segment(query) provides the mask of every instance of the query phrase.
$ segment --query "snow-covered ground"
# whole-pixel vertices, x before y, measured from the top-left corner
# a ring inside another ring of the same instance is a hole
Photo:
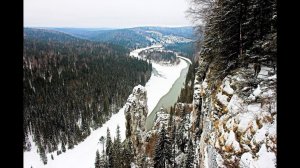
[[[57,157],[56,152],[52,153],[54,157],[54,160],[51,159],[51,153],[47,155],[48,159],[48,163],[44,166],[37,151],[37,148],[35,144],[34,145],[31,139],[32,146],[32,150],[29,152],[24,152],[23,160],[24,162],[24,168],[31,168],[29,167],[38,168],[42,167],[49,168],[94,168],[95,157],[97,149],[99,149],[100,154],[102,150],[102,144],[98,143],[101,136],[106,137],[107,128],[109,127],[112,139],[114,139],[116,132],[117,125],[120,125],[121,139],[124,140],[125,138],[125,122],[124,107],[119,110],[119,112],[113,115],[102,127],[90,132],[92,133],[82,142],[77,145],[71,150],[66,150],[66,152],[61,154]]]
[[[30,135],[29,137],[32,147],[31,152],[24,152],[23,159],[23,167],[26,168],[39,168],[43,167],[48,168],[93,168],[97,149],[101,152],[102,150],[102,144],[98,143],[101,136],[106,137],[107,128],[109,127],[112,139],[115,137],[117,125],[121,126],[120,127],[121,137],[123,141],[125,138],[125,117],[124,112],[125,104],[124,107],[120,109],[118,113],[112,116],[102,127],[92,131],[90,135],[82,142],[77,145],[75,145],[73,149],[69,150],[57,156],[56,152],[51,153],[47,155],[48,163],[45,165],[43,164],[39,155],[37,152],[37,148]],[[180,76],[181,70],[188,66],[187,62],[181,60],[179,64],[174,66],[166,66],[160,65],[156,63],[152,63],[152,67],[157,71],[159,75],[152,73],[150,78],[145,87],[146,88],[148,97],[147,100],[149,115],[156,105],[162,96],[168,93],[176,79]],[[138,57],[138,53],[143,50],[151,48],[162,47],[162,45],[158,44],[152,46],[132,51],[130,54],[132,56]],[[54,160],[51,159],[51,154],[54,156]]]

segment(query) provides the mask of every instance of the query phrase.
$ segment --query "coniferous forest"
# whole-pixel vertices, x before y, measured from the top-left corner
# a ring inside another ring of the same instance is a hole
[[[166,51],[162,50],[163,51],[152,49],[154,50],[149,49],[151,50],[148,50],[140,52],[140,55],[148,60],[151,60],[157,62],[168,62],[172,64],[174,64],[175,63],[177,59],[176,58],[176,54],[174,52],[170,51]]]
[[[200,50],[196,48],[196,46],[195,42],[190,42],[186,43],[180,43],[168,44],[164,47],[168,50],[171,50],[179,53],[179,55],[189,58],[192,61],[194,61],[194,58],[196,49],[198,50]]]
[[[61,148],[64,153],[66,147],[71,148],[90,134],[90,127],[95,128],[99,127],[109,119],[112,114],[118,111],[124,104],[133,87],[138,84],[145,85],[145,82],[150,78],[152,68],[150,63],[134,58],[128,57],[128,50],[122,47],[110,44],[98,43],[80,39],[61,33],[47,30],[31,29],[24,29],[23,81],[24,125],[24,151],[31,147],[26,142],[28,132],[33,132],[34,141],[38,146],[42,159],[46,152],[51,152]]]

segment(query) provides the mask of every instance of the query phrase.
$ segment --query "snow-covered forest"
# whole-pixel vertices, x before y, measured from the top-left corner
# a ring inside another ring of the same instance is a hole
[[[111,30],[95,30],[60,28],[24,28],[23,78],[24,88],[24,129],[23,150],[24,168],[49,167],[65,167],[80,168],[84,167],[107,168],[175,168],[179,167],[194,168],[240,167],[245,168],[277,168],[277,8],[276,0],[189,0],[188,17],[193,20],[194,26],[170,28],[158,27],[140,27]],[[177,101],[173,106],[162,105],[158,111],[154,107],[162,100],[163,96],[170,92],[186,68],[186,77],[179,93],[173,94],[177,96]],[[147,120],[151,113],[155,115],[154,120]],[[150,129],[146,127],[147,122],[152,122]]]

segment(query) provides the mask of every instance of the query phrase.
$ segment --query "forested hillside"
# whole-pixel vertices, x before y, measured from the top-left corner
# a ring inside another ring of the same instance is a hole
[[[188,51],[191,46],[192,42],[197,39],[198,35],[201,35],[201,33],[196,36],[195,32],[193,27],[180,27],[176,28],[168,27],[135,27],[133,28],[129,28],[106,30],[89,29],[69,28],[47,28],[51,30],[55,30],[69,34],[77,37],[94,41],[104,42],[108,42],[126,47],[127,48],[132,49],[145,47],[155,43],[168,44],[175,44],[179,43],[179,47],[184,49],[178,49],[184,53],[190,56],[190,51]],[[170,48],[172,51],[175,48]],[[187,43],[187,45],[184,44]]]
[[[51,152],[60,149],[63,153],[67,148],[71,148],[90,134],[90,127],[95,128],[101,126],[114,113],[118,111],[124,104],[133,87],[138,84],[146,85],[145,83],[150,77],[152,68],[150,63],[134,58],[128,57],[128,50],[120,46],[104,43],[93,42],[76,38],[66,34],[50,30],[35,29],[25,28],[24,33],[23,74],[24,132],[24,150],[30,150],[27,135],[32,134],[37,145],[44,163],[48,163],[45,157],[45,152]]]
[[[129,29],[120,29],[116,30],[111,30],[103,31],[96,33],[92,34],[92,36],[88,38],[95,41],[108,42],[110,42],[116,44],[121,45],[127,48],[133,49],[134,48],[139,48],[148,46],[152,43],[149,41],[148,41],[146,37],[138,33],[133,30]]]
[[[48,29],[53,29],[62,32],[78,37],[84,39],[101,42],[107,42],[122,46],[126,48],[131,49],[145,47],[151,44],[151,42],[143,35],[139,33],[132,29],[123,29],[103,30],[96,30],[84,29],[64,28],[50,28]]]
[[[134,30],[141,31],[155,31],[163,34],[164,35],[168,35],[179,36],[184,37],[190,39],[196,39],[196,37],[194,33],[193,27],[189,26],[185,27],[141,27],[133,28]]]

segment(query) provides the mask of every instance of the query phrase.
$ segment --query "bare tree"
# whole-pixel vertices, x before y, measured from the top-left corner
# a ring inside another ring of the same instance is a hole
[[[103,146],[103,155],[105,151],[104,151],[105,137],[103,136],[101,136],[99,140],[99,141]]]

